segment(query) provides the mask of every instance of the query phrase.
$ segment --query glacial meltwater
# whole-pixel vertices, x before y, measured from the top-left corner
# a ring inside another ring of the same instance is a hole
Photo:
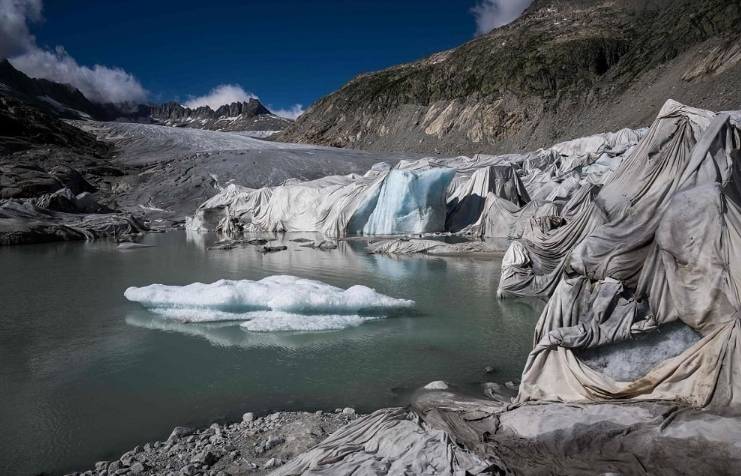
[[[92,466],[95,461],[113,458],[139,443],[166,439],[174,426],[205,426],[214,421],[238,420],[246,410],[261,414],[278,410],[329,410],[350,406],[364,412],[387,406],[407,404],[411,391],[433,380],[445,380],[479,395],[481,382],[518,379],[532,342],[533,329],[543,304],[536,300],[496,300],[501,257],[432,257],[423,255],[395,257],[368,254],[362,241],[339,242],[339,249],[321,250],[302,247],[294,238],[317,238],[310,234],[279,234],[275,243],[289,246],[286,251],[263,254],[254,246],[224,250],[208,250],[216,236],[176,232],[148,235],[141,242],[155,246],[121,249],[112,241],[0,247],[0,474],[61,473]],[[239,325],[244,322],[185,323],[160,315],[124,298],[126,288],[161,284],[178,286],[227,280],[257,280],[278,274],[314,280],[344,289],[360,284],[392,298],[416,301],[412,308],[395,309],[384,318],[362,320],[340,329],[310,332],[265,330],[271,315],[263,316],[259,332]],[[494,367],[494,373],[483,373],[486,366]]]

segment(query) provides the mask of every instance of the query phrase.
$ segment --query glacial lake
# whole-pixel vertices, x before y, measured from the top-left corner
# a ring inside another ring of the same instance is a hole
[[[367,254],[364,241],[339,242],[339,249],[324,251],[303,248],[289,240],[301,237],[316,238],[313,234],[276,235],[289,250],[261,255],[254,246],[224,251],[206,249],[217,239],[214,235],[173,232],[147,235],[142,241],[155,247],[120,251],[113,241],[0,247],[0,475],[58,473],[91,467],[97,460],[117,458],[122,452],[150,440],[165,440],[174,426],[206,426],[214,421],[238,420],[246,410],[261,414],[279,410],[329,410],[350,406],[361,412],[407,403],[413,390],[433,380],[445,380],[479,395],[481,382],[518,379],[531,345],[534,326],[544,304],[536,300],[497,300],[496,295],[502,257],[392,257]],[[250,332],[233,323],[184,324],[166,320],[123,298],[126,288],[156,283],[179,285],[223,279],[259,279],[280,273],[313,279],[344,288],[360,283],[388,296],[416,300],[415,309],[341,330],[317,332]],[[495,367],[495,373],[484,374],[485,366]]]

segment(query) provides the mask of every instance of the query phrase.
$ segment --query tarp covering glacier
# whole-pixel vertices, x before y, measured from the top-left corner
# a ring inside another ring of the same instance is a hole
[[[669,100],[635,152],[610,177],[589,206],[591,226],[578,232],[581,236],[571,242],[563,241],[559,252],[549,256],[551,268],[561,268],[560,275],[550,275],[552,294],[536,328],[535,347],[527,362],[518,400],[596,401],[621,399],[672,400],[734,414],[741,412],[741,354],[739,321],[741,280],[741,195],[739,151],[741,138],[737,116],[694,109]],[[575,354],[574,349],[597,348],[628,340],[679,320],[703,337],[677,356],[664,361],[639,378],[620,382],[589,367]],[[546,239],[524,247],[527,253],[543,249]]]
[[[373,471],[412,467],[416,472],[519,474],[590,474],[615,472],[625,474],[735,474],[741,454],[736,443],[741,424],[741,112],[715,113],[667,101],[649,129],[595,135],[525,154],[402,161],[393,168],[378,166],[363,176],[334,177],[321,184],[285,184],[316,188],[316,217],[304,225],[333,236],[377,231],[364,229],[393,170],[424,172],[437,169],[455,170],[445,194],[445,221],[442,229],[425,229],[427,239],[401,237],[369,244],[371,253],[444,253],[490,249],[484,242],[460,245],[432,239],[435,231],[512,240],[503,258],[499,292],[500,297],[536,296],[548,301],[535,329],[533,345],[515,399],[488,393],[489,399],[473,398],[446,391],[430,391],[414,397],[411,414],[389,409],[361,419],[279,470],[279,474],[334,474],[352,467]],[[231,216],[236,228],[249,229],[238,215],[260,216],[259,207],[236,212],[233,198],[225,200],[223,222]],[[417,196],[409,185],[395,186],[398,201]],[[438,460],[417,449],[427,445],[445,458]]]
[[[388,235],[439,232],[453,232],[476,237],[521,238],[537,230],[546,231],[562,225],[561,209],[567,206],[573,192],[586,186],[602,183],[632,150],[645,132],[625,129],[616,133],[606,133],[557,144],[550,148],[524,154],[403,160],[393,167],[381,162],[362,175],[330,176],[311,181],[288,180],[281,186],[251,189],[232,184],[201,205],[186,226],[192,230],[214,230],[228,233],[251,232],[290,232],[305,231],[320,232],[329,237],[352,235]]]
[[[601,134],[554,145],[550,148],[524,154],[402,161],[392,168],[381,164],[362,176],[334,176],[312,182],[292,182],[272,189],[226,190],[198,211],[204,216],[208,210],[221,209],[220,229],[285,231],[292,230],[321,231],[327,235],[450,232],[476,237],[497,237],[513,239],[504,256],[498,293],[500,297],[535,296],[550,300],[535,330],[535,347],[526,365],[519,400],[595,401],[621,399],[677,399],[696,406],[717,405],[738,411],[741,392],[738,365],[738,313],[740,309],[741,189],[738,184],[739,113],[710,113],[669,100],[649,129]],[[685,326],[664,345],[668,350],[644,376],[614,377],[593,367],[609,349],[676,322]],[[382,253],[448,253],[460,250],[488,250],[485,245],[453,247],[430,240],[401,240],[371,244],[371,251]],[[432,220],[429,209],[437,207],[437,213]]]

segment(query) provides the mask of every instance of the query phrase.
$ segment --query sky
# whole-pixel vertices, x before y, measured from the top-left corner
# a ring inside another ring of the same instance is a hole
[[[73,84],[91,99],[101,102],[163,102],[173,100],[189,106],[207,105],[212,106],[258,96],[268,107],[293,118],[317,99],[335,90],[357,75],[421,58],[432,53],[454,47],[516,18],[532,0],[246,0],[240,1],[142,0],[0,0],[0,57],[8,57],[15,66],[30,75]]]

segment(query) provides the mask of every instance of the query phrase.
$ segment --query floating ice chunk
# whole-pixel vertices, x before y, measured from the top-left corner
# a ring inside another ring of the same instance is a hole
[[[384,235],[443,231],[445,226],[447,189],[456,172],[449,168],[437,168],[423,171],[415,171],[394,169],[386,177],[379,193],[375,207],[362,230],[363,234],[376,235]]]
[[[196,283],[184,286],[169,286],[158,284],[142,287],[129,287],[124,294],[128,300],[140,303],[151,311],[163,317],[184,322],[251,321],[243,325],[246,329],[258,331],[279,330],[313,330],[336,329],[356,325],[370,319],[382,317],[391,310],[409,308],[414,305],[414,301],[389,297],[365,286],[355,285],[346,290],[317,281],[284,275],[276,275],[258,281],[244,280],[220,280],[210,284]]]
[[[255,332],[286,331],[314,331],[335,330],[358,326],[366,321],[379,319],[383,316],[337,315],[339,314],[323,315],[306,315],[273,311],[258,311],[250,314],[254,317],[240,325],[244,329]]]

